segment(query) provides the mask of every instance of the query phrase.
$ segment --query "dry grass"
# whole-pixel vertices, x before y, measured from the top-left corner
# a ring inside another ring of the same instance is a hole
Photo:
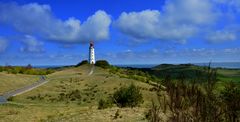
[[[18,88],[22,87],[35,82],[38,80],[38,76],[29,75],[15,74],[9,74],[2,72],[0,72],[0,95],[5,92],[17,89]]]
[[[0,122],[34,122],[42,121],[61,122],[80,122],[78,121],[91,122],[95,121],[104,122],[108,122],[117,121],[121,122],[146,121],[144,117],[145,111],[148,109],[144,108],[119,108],[115,107],[107,109],[102,110],[98,110],[96,106],[90,107],[80,107],[75,105],[63,106],[55,106],[47,105],[49,106],[39,105],[22,105],[11,104],[7,105],[3,105],[5,106],[0,105]],[[116,114],[117,110],[119,114],[117,117]]]
[[[110,74],[105,70],[101,68],[95,67],[94,73],[90,76],[87,75],[91,67],[87,65],[76,68],[71,68],[65,69],[61,71],[56,72],[47,76],[49,78],[49,82],[31,91],[18,96],[14,97],[13,102],[15,104],[0,106],[0,121],[25,121],[23,122],[32,121],[101,121],[144,121],[144,113],[147,107],[151,105],[151,101],[155,96],[155,92],[148,90],[152,88],[152,86],[146,83],[145,83],[130,79],[122,78],[116,75]],[[106,98],[116,90],[120,87],[125,85],[129,85],[133,83],[137,86],[141,87],[141,91],[143,94],[144,102],[141,107],[132,109],[128,108],[121,109],[116,107],[111,108],[102,110],[97,110],[98,101],[102,98]],[[67,93],[76,89],[80,90],[82,95],[81,102],[77,101],[71,101],[67,103],[64,101],[52,101],[49,99],[57,99],[60,93]],[[40,100],[39,99],[33,100],[26,98],[39,95],[45,98]],[[114,119],[115,114],[118,108],[120,110],[120,116]]]

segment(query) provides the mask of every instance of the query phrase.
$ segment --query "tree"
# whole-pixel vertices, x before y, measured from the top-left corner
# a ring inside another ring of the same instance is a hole
[[[141,103],[143,102],[143,97],[141,93],[140,89],[133,84],[129,85],[131,86],[126,87],[122,87],[115,92],[114,91],[113,98],[114,102],[118,105],[116,106],[123,107],[135,107]]]
[[[32,69],[32,65],[30,64],[29,63],[26,67],[26,69]]]
[[[86,64],[88,64],[90,63],[86,60],[84,60],[82,61],[75,66],[76,67]]]
[[[101,67],[105,69],[110,67],[110,64],[105,60],[100,60],[96,61],[96,64],[94,65]]]

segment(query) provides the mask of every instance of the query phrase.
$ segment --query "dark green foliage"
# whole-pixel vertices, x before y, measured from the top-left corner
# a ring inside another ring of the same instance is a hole
[[[31,64],[29,64],[25,67],[28,69],[32,69],[33,68]]]
[[[186,80],[193,79],[197,78],[200,74],[203,77],[205,77],[207,73],[206,73],[204,69],[205,67],[196,66],[191,64],[183,64],[177,65],[167,64],[164,64],[160,65],[148,70],[147,72],[148,72],[154,75],[159,78],[165,78],[167,75],[171,75],[172,80],[173,79],[177,79],[183,75],[185,76]]]
[[[0,72],[4,71],[4,68],[0,66]]]
[[[113,66],[112,65],[109,69],[109,71],[110,73],[119,75],[120,78],[124,78],[133,79],[135,80],[144,82],[149,83],[151,81],[157,81],[158,79],[154,76],[149,74],[148,72],[142,71],[142,69],[128,68],[121,68]]]
[[[8,100],[6,101],[13,101],[14,97],[10,97],[6,99]]]
[[[114,91],[113,98],[114,102],[118,105],[116,106],[123,107],[135,107],[141,103],[143,102],[143,97],[141,93],[140,89],[133,84],[132,84],[128,87],[120,87],[115,93]]]
[[[111,107],[112,107],[113,103],[111,99],[103,100],[105,99],[100,99],[98,103],[98,109],[105,109]]]
[[[50,69],[42,69],[32,68],[31,65],[26,66],[28,67],[13,66],[9,66],[1,67],[0,65],[0,72],[5,71],[8,73],[17,74],[22,74],[37,75],[46,75],[50,74],[54,72],[54,70]]]
[[[171,75],[171,78],[174,79],[178,79],[183,74],[186,78],[188,80],[194,79],[199,76],[201,75],[201,77],[205,77],[207,73],[203,70],[207,67],[202,67],[190,64],[182,64],[178,65],[168,64],[162,64],[152,68],[123,68],[126,69],[124,72],[121,73],[126,74],[133,77],[138,76],[143,76],[147,78],[147,80],[146,82],[150,80],[153,81],[159,81],[159,79],[164,79],[166,76]]]
[[[75,67],[76,67],[83,65],[88,64],[90,63],[86,60],[81,61],[83,62],[78,63]]]
[[[96,60],[95,66],[96,66],[100,67],[105,68],[105,69],[110,67],[110,64],[105,60],[98,60],[97,62]]]
[[[27,99],[34,100],[44,100],[45,98],[45,96],[40,94],[33,96],[28,96]]]
[[[192,66],[196,66],[192,64],[181,64],[177,65],[171,64],[162,64],[154,67],[152,68],[154,69],[158,69],[156,70],[161,69],[167,69],[180,68],[184,68]]]
[[[221,93],[221,97],[224,103],[225,107],[225,116],[227,120],[227,121],[231,121],[234,122],[238,120],[236,119],[240,119],[240,89],[238,85],[237,87],[237,84],[233,82],[231,82],[225,86],[225,91],[224,89]]]

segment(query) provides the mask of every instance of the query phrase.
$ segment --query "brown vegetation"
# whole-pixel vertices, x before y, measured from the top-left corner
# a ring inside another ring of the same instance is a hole
[[[172,80],[169,76],[164,79],[163,83],[166,87],[166,91],[158,90],[157,95],[158,93],[158,104],[153,102],[152,106],[146,116],[149,120],[153,122],[158,122],[162,120],[159,116],[160,113],[166,113],[164,114],[171,113],[168,121],[181,122],[195,121],[198,122],[213,122],[224,121],[235,122],[240,120],[240,113],[239,115],[240,109],[239,105],[240,99],[240,90],[238,86],[232,82],[227,85],[224,90],[220,93],[215,90],[215,86],[217,82],[217,77],[216,70],[208,68],[206,72],[207,74],[206,78],[203,78],[207,81],[197,85],[196,81],[200,79],[194,79],[192,83],[186,82],[186,80],[183,76],[178,79],[177,82]],[[168,96],[166,100],[165,95],[161,95],[162,92],[166,92]]]

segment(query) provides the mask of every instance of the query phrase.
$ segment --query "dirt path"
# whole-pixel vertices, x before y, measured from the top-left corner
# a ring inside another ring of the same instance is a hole
[[[88,75],[89,76],[93,74],[95,67],[93,64]]]

